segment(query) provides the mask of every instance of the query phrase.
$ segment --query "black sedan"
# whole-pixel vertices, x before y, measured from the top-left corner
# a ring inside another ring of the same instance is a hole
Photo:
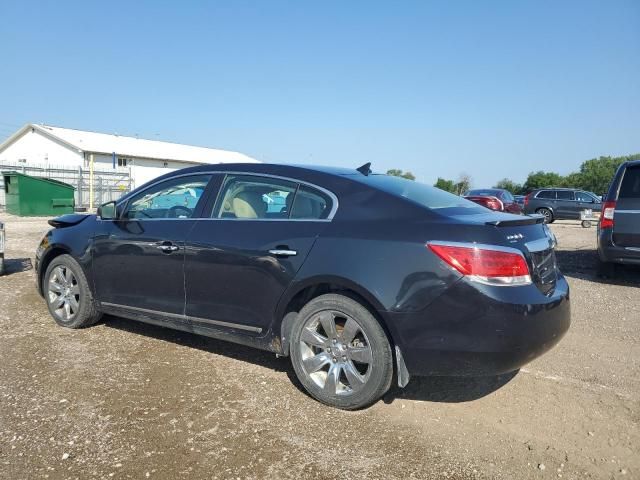
[[[570,327],[569,286],[555,264],[555,239],[540,218],[492,212],[462,198],[416,182],[371,172],[368,165],[355,169],[259,164],[231,164],[195,167],[169,173],[100,208],[97,215],[68,215],[49,221],[54,228],[45,235],[36,253],[37,286],[57,324],[76,329],[93,324],[105,313],[244,344],[291,357],[294,370],[305,389],[320,402],[349,410],[372,404],[388,390],[394,377],[404,387],[412,375],[490,375],[513,371],[553,347]]]

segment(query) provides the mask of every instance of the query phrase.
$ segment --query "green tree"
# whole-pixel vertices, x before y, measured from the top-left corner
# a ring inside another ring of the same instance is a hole
[[[456,190],[456,185],[453,180],[449,180],[439,177],[438,177],[436,183],[435,181],[434,187],[438,188],[445,191],[452,193],[457,193]]]
[[[619,157],[601,156],[601,157],[588,160],[582,163],[579,173],[580,183],[579,187],[586,190],[601,194],[605,193],[617,169],[624,161],[640,160],[640,154],[635,154]]]
[[[538,188],[551,187],[559,187],[563,186],[564,178],[560,175],[554,172],[549,172],[539,171],[537,172],[531,172],[528,176],[523,186],[523,190],[527,191],[527,192]]]
[[[495,184],[493,188],[497,188],[504,189],[510,192],[515,195],[518,195],[522,193],[523,187],[522,185],[512,180],[507,178],[503,178]]]
[[[410,180],[415,180],[416,177],[410,172],[409,171],[403,172],[403,170],[399,169],[391,169],[387,171],[387,175],[390,175],[399,177],[404,178]]]

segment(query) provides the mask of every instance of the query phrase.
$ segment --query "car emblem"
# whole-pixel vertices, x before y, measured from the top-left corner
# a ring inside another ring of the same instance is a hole
[[[506,239],[511,242],[515,242],[524,238],[524,235],[520,233],[516,233],[518,234],[507,235]]]

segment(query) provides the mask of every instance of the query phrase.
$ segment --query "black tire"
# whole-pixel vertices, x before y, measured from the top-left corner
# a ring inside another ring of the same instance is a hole
[[[64,254],[53,259],[46,270],[43,283],[43,293],[49,310],[56,323],[64,327],[77,329],[91,326],[100,320],[102,313],[98,311],[92,292],[82,269],[76,260],[69,255]],[[70,305],[69,315],[66,312],[66,304]],[[77,307],[72,306],[72,295]],[[62,285],[64,291],[58,291]],[[56,308],[63,301],[63,306]]]
[[[325,294],[312,300],[303,307],[297,317],[292,329],[290,351],[292,364],[298,378],[307,392],[314,398],[323,403],[340,409],[351,410],[362,408],[370,405],[382,397],[390,387],[393,375],[393,359],[392,350],[386,334],[380,324],[368,309],[354,299],[338,294]],[[330,320],[335,327],[333,336],[323,327]],[[313,340],[310,344],[306,340],[310,335]],[[321,369],[316,367],[322,363]]]
[[[540,214],[544,216],[544,223],[549,224],[553,223],[555,221],[553,213],[550,209],[544,207],[536,210],[536,213]]]
[[[0,255],[0,276],[2,276],[4,274],[5,270],[4,256],[2,255]]]

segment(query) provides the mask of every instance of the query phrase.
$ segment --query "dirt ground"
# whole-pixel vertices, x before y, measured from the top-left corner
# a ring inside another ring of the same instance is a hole
[[[479,478],[640,478],[640,269],[623,268],[615,280],[604,280],[596,276],[595,228],[585,229],[571,222],[551,225],[559,240],[559,262],[571,285],[573,325],[559,346],[515,374],[486,379],[414,378],[405,390],[395,389],[368,410],[349,413],[325,407],[301,392],[288,359],[256,350],[112,317],[91,328],[75,331],[57,327],[35,289],[31,258],[46,226],[45,219],[20,219],[3,214],[7,230],[7,275],[0,278],[0,479],[70,478],[245,479],[272,478],[364,478],[373,479],[444,478],[456,479]]]

